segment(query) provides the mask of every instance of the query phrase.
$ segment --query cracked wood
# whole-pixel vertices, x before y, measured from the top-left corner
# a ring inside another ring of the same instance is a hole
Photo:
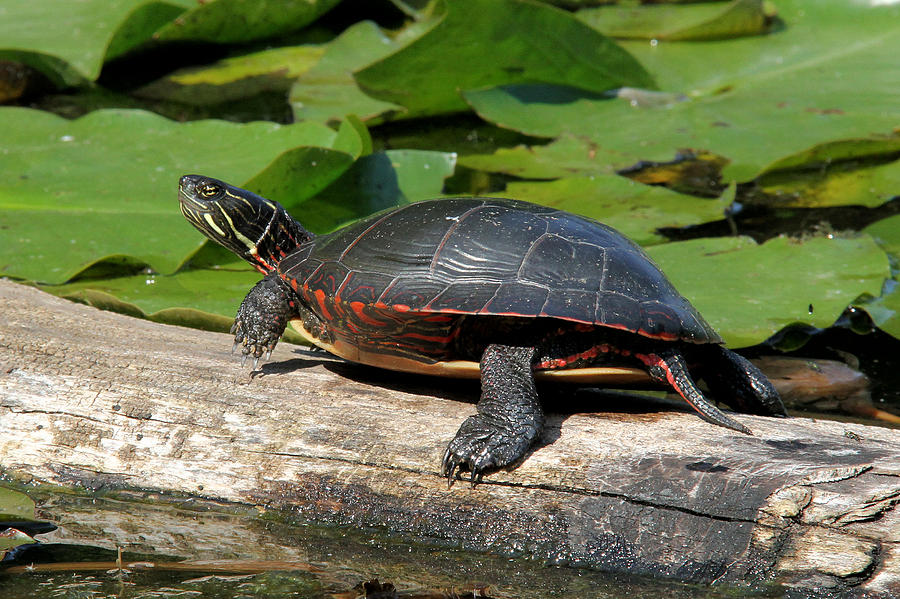
[[[474,412],[477,384],[405,375],[350,365],[283,343],[259,372],[250,375],[229,352],[229,336],[150,323],[67,302],[28,288],[0,280],[0,463],[9,477],[95,489],[145,489],[294,511],[319,522],[381,527],[419,539],[582,566],[676,577],[697,582],[779,580],[786,584],[890,594],[900,586],[900,442],[895,430],[837,422],[740,416],[756,433],[751,437],[706,424],[679,404],[619,394],[577,393],[565,386],[545,386],[541,391],[549,416],[542,443],[517,470],[493,474],[474,489],[459,483],[449,490],[438,471],[443,450],[464,418]],[[137,543],[122,532],[117,544]]]

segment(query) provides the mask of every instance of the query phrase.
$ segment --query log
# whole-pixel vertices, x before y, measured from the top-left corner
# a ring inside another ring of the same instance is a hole
[[[450,490],[438,469],[444,449],[465,417],[474,412],[478,382],[412,376],[363,367],[283,343],[256,373],[240,368],[229,336],[148,322],[61,300],[31,288],[0,280],[0,465],[8,479],[101,491],[142,492],[286,511],[312,522],[378,528],[421,542],[589,568],[670,577],[690,582],[748,584],[771,581],[793,587],[889,597],[900,593],[900,440],[890,428],[803,418],[778,419],[738,415],[755,432],[752,437],[707,424],[678,403],[630,394],[578,391],[559,383],[541,388],[549,420],[540,444],[516,470],[496,472],[475,487],[457,482]],[[115,542],[126,549],[141,545],[140,535],[117,530]]]

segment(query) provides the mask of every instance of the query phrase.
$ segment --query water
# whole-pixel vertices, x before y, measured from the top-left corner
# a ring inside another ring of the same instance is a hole
[[[286,522],[290,515],[252,512],[238,506],[195,505],[188,509],[175,505],[100,496],[88,497],[37,490],[28,492],[38,503],[38,515],[59,520],[60,530],[40,536],[48,542],[19,550],[0,570],[0,592],[4,598],[156,598],[161,597],[266,598],[441,597],[493,597],[542,598],[559,597],[709,599],[732,597],[783,597],[782,590],[699,586],[548,565],[533,561],[426,546],[379,531],[317,526]]]

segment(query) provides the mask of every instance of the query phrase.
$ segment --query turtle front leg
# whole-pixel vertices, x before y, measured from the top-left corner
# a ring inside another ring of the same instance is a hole
[[[232,351],[242,344],[242,366],[249,355],[253,357],[255,370],[261,356],[266,352],[266,360],[270,357],[271,353],[285,329],[288,321],[298,315],[298,310],[292,289],[275,273],[270,273],[257,283],[242,302],[230,331],[236,335]]]
[[[442,473],[451,485],[458,470],[469,469],[473,486],[486,471],[505,467],[521,459],[543,429],[544,419],[534,381],[532,362],[536,351],[535,347],[520,347],[491,344],[483,353],[480,365],[482,388],[481,398],[477,406],[477,414],[469,417],[461,426],[455,437],[449,444],[442,462]]]

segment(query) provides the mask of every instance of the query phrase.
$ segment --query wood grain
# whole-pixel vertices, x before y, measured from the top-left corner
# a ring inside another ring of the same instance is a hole
[[[225,335],[151,323],[67,302],[27,287],[0,280],[0,464],[8,477],[93,490],[142,490],[289,511],[311,521],[383,528],[421,541],[578,566],[678,578],[686,581],[748,583],[771,579],[792,586],[888,596],[900,593],[900,442],[894,429],[798,418],[776,419],[738,415],[755,433],[751,437],[707,424],[679,404],[630,395],[575,391],[570,385],[547,385],[541,390],[550,421],[541,443],[515,471],[494,473],[474,488],[459,482],[449,490],[438,469],[443,450],[464,418],[473,412],[478,383],[399,374],[346,364],[300,347],[281,344],[257,373],[241,369]],[[141,541],[120,530],[115,541],[125,547]]]

